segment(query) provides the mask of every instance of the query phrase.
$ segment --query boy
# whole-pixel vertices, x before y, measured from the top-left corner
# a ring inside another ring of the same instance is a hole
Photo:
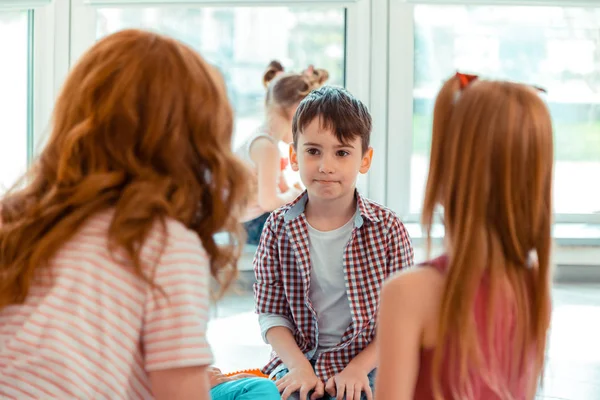
[[[307,191],[291,203],[273,212],[266,223],[254,261],[256,309],[264,340],[274,349],[273,358],[262,371],[275,377],[283,399],[306,399],[309,392],[311,400],[335,395],[339,399],[371,399],[377,362],[374,343],[379,293],[382,284],[387,277],[413,264],[413,251],[408,234],[397,216],[391,211],[362,197],[355,188],[358,173],[365,174],[370,168],[373,151],[369,144],[371,128],[371,117],[366,107],[343,88],[324,87],[311,93],[300,103],[293,120],[293,144],[290,148],[290,163],[294,171],[298,171]]]

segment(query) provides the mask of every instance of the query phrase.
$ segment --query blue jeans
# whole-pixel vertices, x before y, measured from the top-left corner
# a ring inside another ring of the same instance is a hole
[[[212,388],[210,392],[211,398],[213,400],[280,400],[281,397],[275,384],[271,381],[269,379],[256,377],[258,378],[247,378],[226,382]]]
[[[247,233],[247,237],[246,244],[258,245],[259,244],[262,231],[268,217],[269,217],[270,213],[265,213],[252,220],[248,221],[244,223],[244,227]]]
[[[376,374],[377,370],[375,369],[368,374],[369,385],[374,395],[376,395],[374,391]],[[286,368],[284,368],[275,375],[275,379],[276,381],[284,377],[290,371]],[[291,400],[300,400],[298,391],[288,398]],[[321,398],[321,400],[335,400],[335,397],[331,397],[329,394],[325,393],[324,397]],[[364,392],[361,395],[361,400],[366,400],[367,398]],[[310,399],[311,391],[306,399]],[[311,360],[311,364],[315,365]]]

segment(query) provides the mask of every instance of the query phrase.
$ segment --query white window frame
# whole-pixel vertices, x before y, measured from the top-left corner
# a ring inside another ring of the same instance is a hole
[[[541,6],[586,7],[597,7],[599,3],[599,0],[390,0],[401,2],[415,4],[461,5],[486,6],[494,5],[499,6],[503,5],[532,6]]]
[[[418,4],[490,5],[551,6],[575,7],[579,6],[592,7],[600,7],[600,0],[529,0],[525,1],[507,0],[488,0],[484,1],[472,0],[390,0],[390,13],[389,70],[393,72],[389,77],[390,94],[387,113],[388,123],[388,149],[386,205],[396,211],[406,222],[416,223],[420,221],[420,214],[410,212],[411,163],[413,136],[414,34],[414,5]],[[555,223],[600,224],[600,214],[556,214]]]
[[[13,11],[18,10],[29,10],[50,5],[53,0],[0,0],[0,11],[9,10]]]
[[[27,124],[32,124],[32,148],[33,154],[29,155],[35,157],[49,124],[50,118],[58,88],[68,70],[68,36],[60,33],[69,30],[68,21],[68,14],[69,0],[0,0],[0,11],[33,11],[33,17],[33,46],[33,90],[31,94],[34,97],[27,100],[33,103],[33,112]]]
[[[34,87],[34,153],[37,154],[43,146],[48,137],[51,126],[51,117],[56,98],[69,69],[70,25],[69,27],[70,5],[70,0],[54,0],[44,7],[34,8]]]

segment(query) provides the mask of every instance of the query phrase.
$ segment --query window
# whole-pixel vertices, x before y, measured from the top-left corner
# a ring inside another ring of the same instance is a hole
[[[0,43],[0,53],[2,57],[0,64],[0,179],[0,195],[9,189],[26,170],[28,159],[28,104],[29,82],[28,78],[29,56],[29,19],[27,11],[11,12],[0,12]]]
[[[458,69],[464,72],[473,72],[487,77],[506,79],[539,85],[548,90],[547,101],[552,114],[555,128],[555,182],[554,189],[555,211],[560,214],[589,214],[600,213],[600,186],[597,181],[600,176],[600,9],[509,6],[450,6],[416,5],[414,9],[414,78],[413,101],[413,148],[411,164],[410,213],[420,213],[427,174],[433,102],[442,82]]]
[[[234,146],[244,140],[262,121],[265,89],[262,85],[262,75],[269,62],[274,59],[281,61],[288,70],[299,72],[311,64],[329,70],[330,84],[345,85],[345,8],[321,8],[315,9],[276,7],[254,7],[220,8],[205,7],[198,8],[102,8],[97,11],[96,37],[98,38],[121,29],[133,27],[155,30],[181,40],[196,49],[210,62],[221,68],[226,80],[230,97],[236,113],[236,131],[234,139]]]

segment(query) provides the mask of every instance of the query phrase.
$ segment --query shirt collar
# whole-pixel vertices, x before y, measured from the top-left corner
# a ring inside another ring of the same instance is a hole
[[[354,224],[356,228],[360,228],[364,224],[364,218],[372,222],[379,222],[380,220],[376,215],[368,200],[367,200],[357,191],[355,191],[355,198],[357,203],[356,212],[354,216]],[[307,201],[308,201],[308,195],[306,191],[304,193],[291,203],[284,215],[284,221],[287,223],[295,219],[304,213]]]

